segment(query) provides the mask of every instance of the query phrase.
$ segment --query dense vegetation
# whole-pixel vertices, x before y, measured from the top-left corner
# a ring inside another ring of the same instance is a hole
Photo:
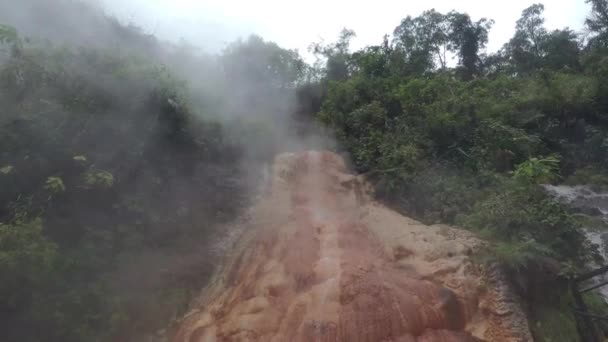
[[[288,101],[266,101],[270,98],[288,99],[294,82],[304,68],[297,54],[256,37],[232,44],[221,57],[206,56],[190,46],[166,44],[103,15],[97,8],[71,1],[59,1],[51,7],[56,16],[76,15],[65,20],[87,21],[91,32],[103,32],[92,46],[87,37],[69,36],[59,17],[53,17],[49,31],[71,39],[59,43],[54,36],[25,37],[14,27],[0,24],[0,328],[3,341],[142,341],[183,313],[192,297],[203,287],[222,251],[213,251],[228,225],[246,205],[263,165],[273,158],[279,137],[262,124],[287,109]],[[201,72],[187,82],[181,81],[194,70]],[[31,1],[35,5],[49,7],[47,1]],[[243,116],[245,107],[253,117]]]
[[[242,186],[230,180],[243,178],[236,164],[239,152],[235,144],[225,139],[218,125],[194,120],[179,92],[179,86],[164,70],[133,57],[99,51],[76,51],[50,48],[38,49],[24,46],[10,28],[2,27],[13,52],[0,70],[2,114],[0,121],[0,188],[0,259],[2,332],[7,340],[85,341],[96,337],[117,340],[126,328],[137,331],[155,320],[157,325],[170,318],[176,305],[186,305],[188,291],[202,284],[204,269],[197,275],[187,268],[205,268],[208,256],[197,252],[193,243],[207,236],[212,224],[229,218],[244,200]],[[157,316],[143,315],[153,311]]]
[[[481,259],[503,265],[527,302],[536,340],[569,341],[576,335],[575,326],[566,298],[568,277],[583,270],[596,255],[584,236],[575,217],[546,194],[540,184],[558,182],[576,174],[579,181],[587,182],[593,179],[579,176],[605,173],[608,165],[608,108],[607,103],[608,21],[606,1],[590,1],[594,10],[586,22],[590,34],[585,37],[569,29],[549,31],[543,26],[543,5],[537,4],[525,9],[517,22],[514,36],[500,51],[490,54],[483,53],[493,21],[485,19],[474,21],[466,14],[454,12],[443,14],[430,9],[417,17],[406,17],[381,44],[350,53],[348,44],[354,33],[345,30],[336,45],[316,46],[316,52],[326,58],[325,76],[319,84],[322,101],[316,117],[334,130],[342,146],[352,158],[353,165],[375,182],[379,195],[396,208],[430,223],[444,222],[461,226],[477,232],[494,244]],[[454,57],[456,65],[450,68],[450,56]]]
[[[427,11],[417,17],[406,17],[381,44],[351,52],[349,42],[356,33],[345,29],[335,44],[314,44],[311,49],[319,58],[315,66],[307,66],[297,53],[256,37],[230,44],[220,56],[208,56],[186,43],[163,43],[131,26],[125,26],[87,5],[61,0],[51,6],[40,0],[29,0],[52,19],[41,33],[31,27],[0,26],[0,327],[5,341],[140,341],[184,311],[193,294],[204,285],[215,263],[214,241],[247,204],[258,174],[277,152],[303,143],[294,135],[317,133],[313,120],[333,133],[355,169],[375,183],[378,196],[396,209],[429,223],[445,222],[473,230],[491,242],[491,248],[479,255],[480,261],[502,265],[526,302],[535,336],[540,341],[573,341],[578,336],[567,293],[567,278],[584,270],[596,255],[582,233],[578,219],[543,191],[541,183],[596,180],[604,186],[608,161],[608,6],[605,1],[593,0],[585,37],[569,29],[549,31],[543,27],[543,5],[534,5],[524,10],[511,40],[498,53],[484,53],[492,20],[473,21],[466,13]],[[93,29],[74,33],[63,18],[82,17]],[[601,299],[590,298],[596,311],[606,310]]]

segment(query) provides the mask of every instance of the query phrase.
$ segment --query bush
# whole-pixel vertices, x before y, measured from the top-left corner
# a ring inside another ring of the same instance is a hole
[[[189,105],[185,83],[177,79],[152,56],[145,58],[122,51],[84,48],[80,49],[60,48],[21,41],[12,31],[0,25],[0,43],[7,41],[18,45],[19,52],[0,60],[0,104],[3,110],[0,120],[0,269],[0,327],[5,341],[140,341],[186,309],[186,304],[211,274],[212,267],[193,268],[186,262],[178,262],[174,254],[186,253],[195,246],[203,256],[185,256],[205,265],[215,259],[208,247],[217,231],[216,226],[233,218],[246,203],[249,189],[241,162],[244,142],[231,140],[218,123],[206,120]],[[178,275],[164,278],[158,270],[164,267]]]
[[[548,268],[554,272],[559,272],[560,266],[551,265],[552,260],[561,263],[572,263],[583,269],[590,258],[589,249],[580,247],[590,247],[579,225],[579,221],[568,212],[566,208],[546,193],[538,183],[554,179],[558,164],[557,158],[532,158],[518,166],[512,178],[505,181],[492,195],[476,204],[471,214],[460,222],[463,226],[479,232],[491,241],[496,241],[499,245],[492,253],[496,260],[507,265],[516,271],[532,271],[542,268]]]

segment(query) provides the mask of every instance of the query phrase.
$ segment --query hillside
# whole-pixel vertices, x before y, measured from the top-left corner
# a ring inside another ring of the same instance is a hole
[[[247,330],[234,322],[249,322],[255,334],[283,339],[290,334],[304,340],[321,330],[332,338],[425,338],[500,340],[530,333],[535,341],[579,341],[581,331],[570,291],[570,280],[605,261],[582,227],[590,222],[600,231],[607,228],[600,216],[570,209],[545,191],[547,184],[583,185],[599,191],[608,188],[608,5],[605,0],[587,0],[591,7],[584,32],[546,29],[543,4],[531,4],[516,22],[513,36],[498,52],[485,51],[493,21],[489,18],[473,19],[467,13],[430,10],[404,18],[377,44],[353,51],[350,43],[356,33],[345,28],[335,42],[313,43],[314,64],[306,63],[298,51],[287,49],[256,35],[227,44],[225,50],[213,56],[191,42],[163,42],[142,29],[107,16],[101,7],[77,0],[0,2],[0,339],[7,342],[154,341],[172,337],[166,327],[178,328],[177,342],[198,332],[218,337]],[[608,315],[606,299],[592,291],[583,298],[594,315]],[[275,296],[255,291],[266,276],[283,282]],[[277,311],[295,321],[288,329],[273,318]],[[492,314],[513,314],[513,324],[500,325]],[[361,317],[359,308],[370,304],[368,290],[377,293],[376,303]],[[171,324],[193,309],[199,310],[179,325]],[[417,291],[434,307],[416,302]],[[608,333],[608,324],[597,323],[598,333]],[[503,299],[520,309],[500,307]],[[390,336],[377,333],[379,328],[391,330]],[[331,152],[297,154],[311,149]],[[505,290],[507,300],[493,292]],[[241,238],[233,251],[230,241]],[[299,313],[301,300],[308,308]],[[313,319],[329,323],[309,324]]]
[[[427,226],[402,216],[371,199],[368,184],[348,172],[342,159],[337,155],[326,152],[308,152],[278,156],[266,193],[250,212],[245,231],[227,260],[227,267],[217,275],[203,294],[194,310],[177,327],[173,342],[220,341],[447,341],[460,342],[485,341],[532,341],[524,314],[504,280],[473,264],[469,257],[483,244],[470,233],[445,226]]]

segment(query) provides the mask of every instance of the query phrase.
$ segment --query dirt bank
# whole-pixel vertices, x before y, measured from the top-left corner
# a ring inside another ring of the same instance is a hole
[[[341,158],[329,152],[309,152],[279,156],[274,167],[274,175],[267,194],[252,210],[247,229],[222,273],[204,293],[195,309],[180,322],[172,342],[243,341],[402,342],[447,341],[532,341],[524,316],[499,275],[484,271],[470,262],[469,257],[481,243],[469,233],[444,226],[426,226],[402,216],[371,200],[366,183],[348,173]]]

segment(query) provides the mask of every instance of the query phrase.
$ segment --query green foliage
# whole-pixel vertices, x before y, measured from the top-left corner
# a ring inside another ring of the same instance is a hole
[[[187,84],[174,75],[164,52],[152,54],[148,44],[145,50],[55,47],[51,43],[32,41],[17,42],[19,52],[0,57],[0,104],[4,111],[0,119],[0,299],[0,327],[5,341],[140,341],[185,311],[190,300],[209,278],[215,260],[209,250],[215,227],[236,216],[246,204],[249,187],[242,172],[246,144],[268,138],[269,133],[252,130],[248,141],[232,139],[225,128],[207,118],[207,111],[219,110],[218,116],[224,115],[231,102],[193,106]],[[302,65],[296,53],[266,43],[257,60],[251,65],[268,77],[255,84],[259,88],[294,87]],[[135,45],[150,41],[148,37],[125,28],[120,40],[129,35]],[[240,67],[250,49],[232,51],[230,63]],[[230,133],[249,129],[247,122],[234,122]],[[264,155],[248,161],[258,170],[258,162],[268,162],[272,156]],[[12,31],[2,26],[3,41],[10,42]],[[185,255],[193,248],[200,254]],[[168,274],[159,274],[159,269],[167,270]]]
[[[584,2],[592,4],[592,11],[590,15],[586,19],[585,23],[587,27],[595,36],[590,40],[589,45],[595,47],[605,47],[607,42],[608,27],[608,5],[605,1],[601,0],[587,0]]]
[[[570,185],[591,185],[595,190],[600,191],[606,191],[608,188],[608,176],[604,170],[594,166],[589,166],[577,170],[565,179],[564,183]]]
[[[571,341],[576,342],[581,341],[577,328],[575,318],[572,309],[572,300],[567,296],[555,300],[555,302],[549,305],[538,305],[535,309],[535,315],[530,325],[532,333],[536,341],[553,342]]]
[[[406,17],[394,31],[392,38],[352,53],[341,51],[342,60],[348,61],[348,77],[335,78],[328,73],[320,84],[324,87],[321,109],[315,116],[334,130],[344,150],[349,153],[356,168],[374,182],[378,195],[395,208],[428,223],[454,223],[478,233],[491,243],[480,256],[485,262],[502,265],[529,304],[532,317],[538,317],[534,332],[538,340],[578,340],[575,321],[569,308],[540,298],[566,296],[565,280],[584,270],[599,256],[581,231],[581,225],[591,223],[571,213],[543,190],[541,184],[558,182],[564,179],[577,184],[606,183],[602,178],[608,166],[608,58],[605,1],[589,1],[594,9],[587,23],[593,36],[586,48],[581,45],[578,32],[567,29],[549,31],[544,27],[543,4],[535,4],[524,10],[511,40],[497,54],[485,55],[483,51],[492,22],[484,19],[474,23],[467,14],[452,12],[445,14],[430,10],[417,17]],[[449,69],[446,59],[451,53],[458,57],[459,66]]]
[[[523,273],[536,270],[543,267],[540,263],[553,255],[553,251],[532,239],[510,242],[498,242],[492,247],[492,251],[487,251],[481,256],[486,263],[499,263],[518,273]],[[493,235],[489,232],[488,236]]]
[[[47,178],[44,188],[53,194],[55,194],[65,192],[66,188],[62,179],[61,178],[56,176],[52,176]]]
[[[506,48],[513,61],[514,66],[518,72],[529,73],[537,69],[540,65],[542,57],[541,45],[546,36],[546,30],[543,25],[544,23],[544,18],[542,15],[544,11],[544,5],[540,4],[535,4],[523,10],[521,18],[517,22],[515,35],[506,46]]]
[[[100,187],[101,188],[111,188],[114,183],[114,177],[109,171],[95,170],[84,173],[84,179],[85,187],[88,188]]]
[[[0,43],[4,44],[8,44],[15,43],[18,41],[18,35],[17,30],[13,27],[6,25],[0,24]]]
[[[576,219],[579,221],[581,226],[588,229],[595,231],[608,231],[608,222],[605,222],[602,217],[595,216],[591,216],[584,214],[575,214]]]
[[[515,35],[505,46],[506,57],[510,60],[512,71],[523,74],[533,74],[540,69],[578,71],[581,67],[580,60],[580,49],[577,34],[567,28],[562,30],[555,30],[549,33],[544,26],[544,4],[534,4],[523,11],[522,16],[517,22]]]
[[[303,61],[296,51],[282,49],[277,44],[264,41],[260,36],[251,36],[245,41],[238,41],[229,45],[226,49],[222,60],[230,81],[249,82],[261,85],[269,85],[278,88],[294,87],[305,71],[305,65]]]
[[[36,219],[28,222],[20,222],[13,224],[0,224],[0,307],[4,313],[14,313],[28,304],[45,287],[45,283],[55,270],[57,258],[57,246],[43,235],[41,219]]]
[[[498,241],[513,242],[517,244],[512,248],[533,247],[540,251],[538,260],[542,262],[548,256],[564,261],[575,260],[582,266],[588,251],[579,249],[587,244],[586,240],[578,228],[578,222],[562,207],[556,203],[539,189],[523,188],[513,184],[508,184],[516,189],[503,190],[476,204],[472,212],[462,223],[465,227],[482,232],[487,237]],[[539,246],[528,242],[540,243],[545,248],[535,248]],[[550,256],[545,252],[550,251]]]
[[[357,35],[354,31],[344,28],[341,32],[338,40],[336,43],[328,45],[324,45],[320,43],[312,44],[310,48],[311,52],[317,57],[317,64],[321,62],[321,57],[326,60],[324,69],[322,68],[327,80],[337,81],[347,79],[351,74],[351,57],[349,53],[350,42]]]
[[[1,168],[0,169],[0,173],[4,175],[7,175],[12,173],[13,171],[14,173],[14,167],[12,165],[8,165]]]
[[[537,184],[550,183],[556,180],[559,163],[559,159],[553,156],[543,158],[532,158],[517,166],[514,175],[514,179],[525,184]]]
[[[607,19],[605,1],[589,0],[593,8],[587,24],[592,36],[585,47],[571,29],[548,31],[544,26],[543,5],[537,4],[524,10],[511,40],[496,55],[484,53],[492,20],[473,21],[467,13],[426,11],[417,17],[406,17],[381,44],[350,52],[353,31],[344,29],[336,43],[312,45],[318,63],[310,68],[297,53],[255,36],[229,45],[220,57],[205,56],[185,42],[167,49],[153,37],[68,2],[48,6],[47,11],[89,14],[101,32],[110,33],[112,43],[77,49],[22,41],[14,28],[0,24],[0,42],[12,50],[0,61],[0,189],[0,328],[6,341],[138,341],[184,311],[193,294],[207,281],[213,261],[207,250],[214,226],[236,216],[247,200],[243,159],[250,171],[269,161],[283,147],[275,129],[278,121],[295,110],[291,99],[299,89],[298,115],[310,114],[332,130],[356,168],[375,183],[378,195],[391,205],[428,223],[456,223],[485,237],[491,247],[480,256],[484,261],[504,266],[528,303],[536,339],[576,341],[574,321],[566,302],[538,298],[567,298],[562,280],[581,271],[595,254],[579,229],[582,221],[545,193],[539,184],[567,179],[573,183],[608,184],[603,178],[608,164],[608,78]],[[449,57],[458,57],[458,67],[450,68]],[[71,25],[56,24],[59,33]]]
[[[463,77],[470,79],[480,71],[479,54],[488,42],[488,33],[494,21],[483,18],[474,23],[468,14],[452,11],[445,15],[434,10],[424,11],[420,16],[413,18],[409,16],[402,20],[401,24],[395,28],[393,33],[395,46],[407,60],[407,64],[411,65],[417,75],[433,69],[437,65],[444,71],[447,67],[449,53],[455,53],[459,58],[460,65],[465,72]]]
[[[573,262],[579,267],[583,268],[590,255],[580,247],[589,245],[579,227],[579,221],[561,205],[547,195],[537,184],[554,179],[559,161],[553,157],[540,159],[532,158],[518,166],[511,180],[507,180],[495,193],[476,204],[473,211],[460,223],[466,227],[480,232],[487,238],[498,242],[497,248],[492,250],[493,257],[519,272],[525,269],[531,270],[550,266],[551,260],[568,263]]]

